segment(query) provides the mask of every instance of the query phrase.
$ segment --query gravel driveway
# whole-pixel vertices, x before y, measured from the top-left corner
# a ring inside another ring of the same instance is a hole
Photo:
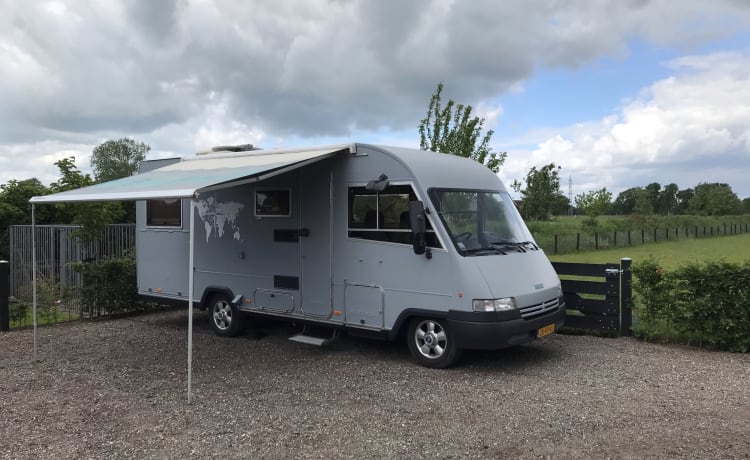
[[[488,353],[468,353],[459,367],[437,371],[414,365],[405,346],[345,338],[321,350],[289,342],[290,326],[268,323],[236,339],[219,338],[210,332],[204,312],[195,314],[193,404],[186,406],[186,311],[180,310],[116,320],[64,324],[39,329],[39,361],[31,363],[32,333],[29,329],[0,334],[0,457],[5,458],[575,458],[750,458],[750,356],[644,343],[635,340],[556,335],[526,346]]]

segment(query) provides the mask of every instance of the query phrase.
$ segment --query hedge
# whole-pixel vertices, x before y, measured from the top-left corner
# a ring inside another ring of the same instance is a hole
[[[690,344],[697,341],[699,346],[707,345],[719,349],[737,352],[747,352],[750,348],[750,261],[740,264],[729,263],[725,261],[696,262],[682,266],[673,271],[666,271],[655,260],[651,259],[634,264],[634,290],[636,297],[634,308],[637,320],[633,328],[634,335],[646,338],[659,338],[669,340],[685,341]]]

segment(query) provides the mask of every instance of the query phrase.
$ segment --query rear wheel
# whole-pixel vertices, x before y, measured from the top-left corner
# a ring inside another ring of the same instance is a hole
[[[242,312],[231,305],[231,301],[226,294],[216,294],[211,299],[209,306],[209,321],[213,330],[217,335],[229,337],[238,335],[242,330],[244,319]]]
[[[415,318],[410,321],[408,331],[408,345],[413,358],[422,366],[433,368],[447,368],[454,364],[460,358],[460,353],[447,326],[447,321],[443,319],[433,319]]]

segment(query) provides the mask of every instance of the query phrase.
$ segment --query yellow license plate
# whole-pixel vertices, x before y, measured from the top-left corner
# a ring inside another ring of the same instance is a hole
[[[555,324],[553,323],[538,329],[538,332],[537,337],[543,337],[553,333],[555,330]]]

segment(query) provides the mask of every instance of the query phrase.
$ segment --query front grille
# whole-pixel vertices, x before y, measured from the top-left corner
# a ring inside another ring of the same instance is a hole
[[[531,319],[549,312],[557,310],[559,306],[559,298],[555,298],[538,304],[525,307],[520,309],[521,317],[524,319]]]

